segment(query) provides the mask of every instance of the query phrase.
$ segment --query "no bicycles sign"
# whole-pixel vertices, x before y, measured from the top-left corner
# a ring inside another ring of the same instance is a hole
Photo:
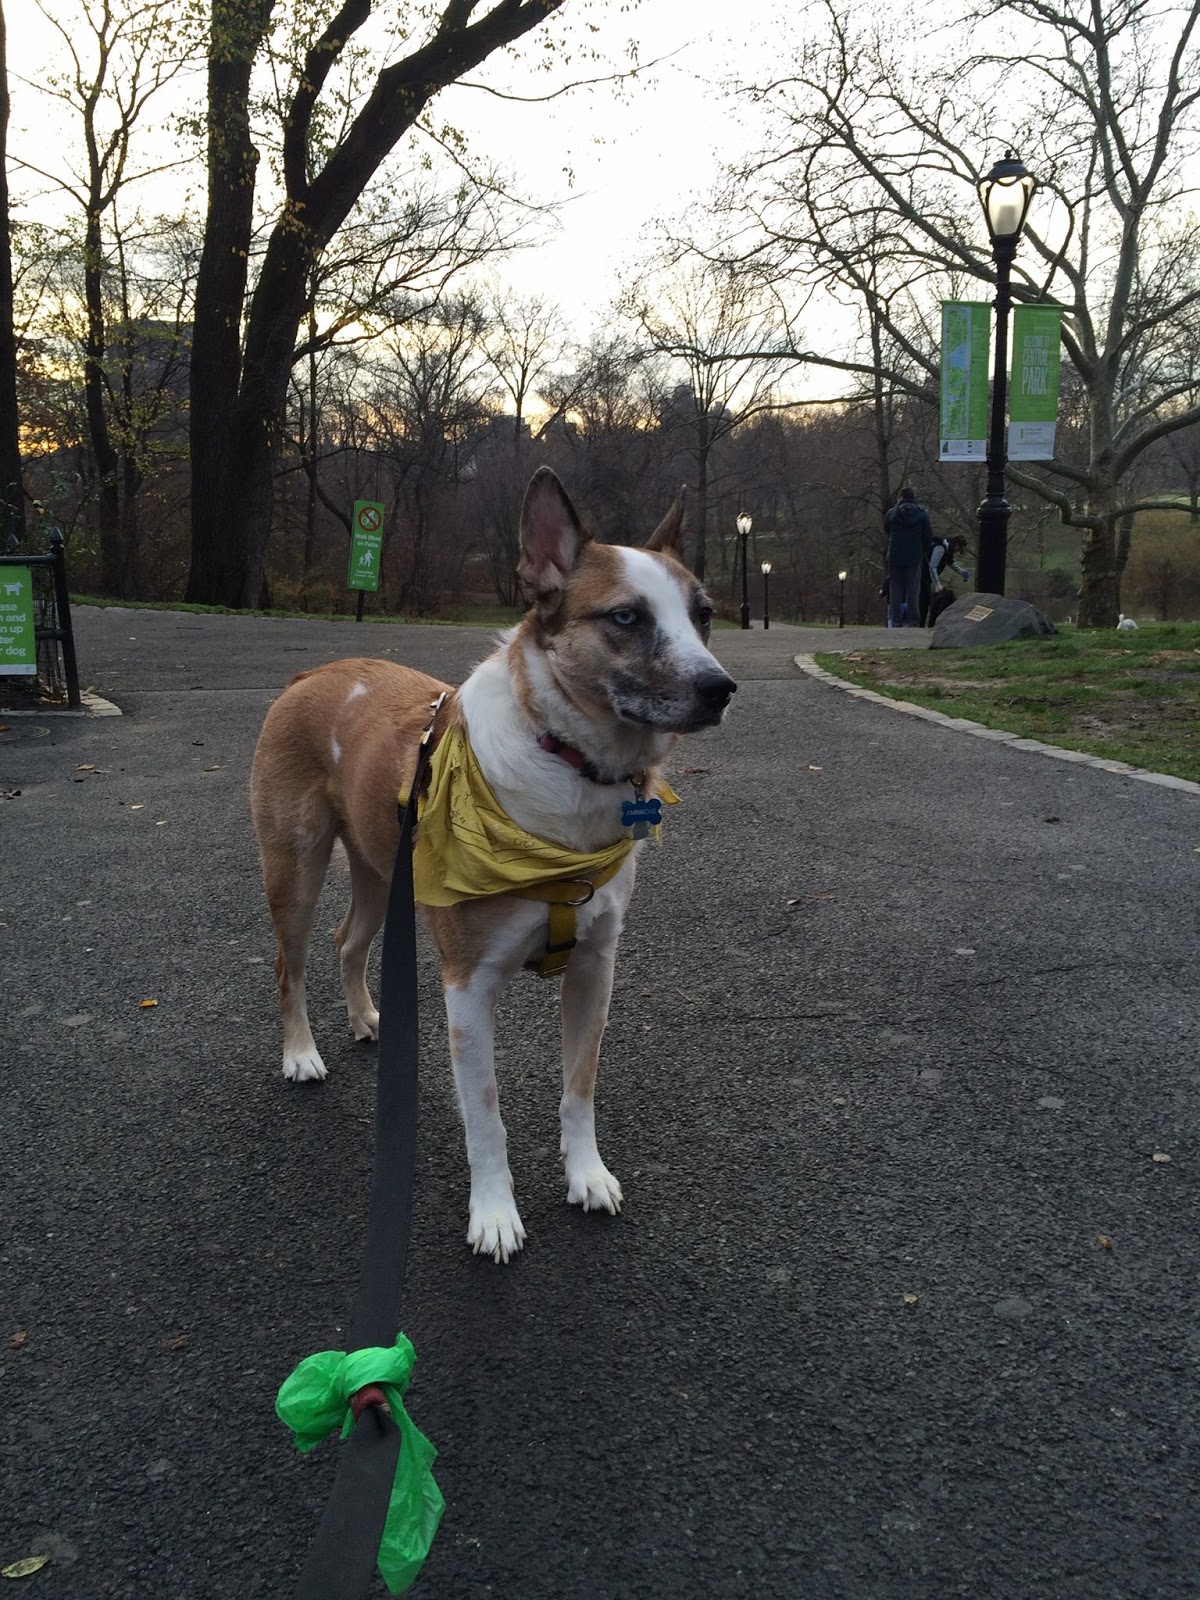
[[[35,675],[37,670],[32,574],[28,567],[0,566],[0,677],[7,675]]]
[[[382,543],[384,507],[381,503],[356,501],[353,506],[347,587],[353,590],[377,591],[379,586],[379,571]]]

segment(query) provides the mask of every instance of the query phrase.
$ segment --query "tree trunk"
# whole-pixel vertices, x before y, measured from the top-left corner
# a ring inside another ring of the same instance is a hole
[[[103,251],[99,211],[91,204],[86,215],[84,250],[84,278],[86,326],[84,393],[89,440],[97,474],[97,514],[101,564],[100,587],[104,594],[123,598],[124,563],[120,522],[119,461],[111,440],[107,408],[104,366],[106,350],[103,299]]]
[[[16,377],[17,369],[13,309],[13,293],[7,177],[7,130],[9,114],[6,57],[6,37],[2,3],[0,3],[0,555],[10,546],[22,543],[25,536],[24,501],[19,436]]]
[[[695,556],[692,569],[698,580],[704,583],[706,575],[706,543],[708,512],[708,459],[711,442],[708,417],[705,411],[698,411],[696,423],[697,429],[697,474]]]
[[[252,66],[270,18],[274,0],[213,0],[208,69],[208,205],[204,239],[197,279],[190,375],[191,525],[191,561],[186,596],[189,602],[237,606],[242,602],[245,540],[239,509],[230,517],[231,498],[223,489],[229,454],[239,437],[233,423],[241,372],[241,323],[247,280],[258,153],[251,141],[248,102]]]
[[[1120,580],[1117,565],[1115,518],[1110,514],[1096,525],[1084,528],[1082,546],[1082,579],[1078,623],[1081,628],[1115,628],[1119,618]]]

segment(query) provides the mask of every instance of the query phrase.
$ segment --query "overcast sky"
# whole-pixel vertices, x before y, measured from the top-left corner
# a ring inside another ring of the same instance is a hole
[[[649,223],[678,214],[689,198],[708,192],[721,160],[753,141],[752,129],[720,92],[722,83],[734,72],[752,73],[779,56],[781,7],[773,0],[641,0],[635,7],[613,0],[573,6],[569,0],[561,20],[577,38],[589,37],[611,64],[625,64],[631,38],[643,63],[669,56],[618,91],[604,84],[539,104],[516,103],[465,87],[451,88],[438,101],[439,114],[465,130],[475,150],[512,168],[519,188],[537,200],[569,196],[548,244],[517,256],[503,276],[522,293],[538,292],[558,302],[580,334],[587,331],[612,298],[618,269],[636,255],[640,233]],[[13,105],[9,154],[55,171],[63,169],[74,130],[70,116],[31,91],[24,80],[38,81],[52,58],[54,37],[32,0],[5,6]],[[511,57],[495,58],[475,77],[518,94],[542,94],[571,74],[557,67],[549,74],[530,71],[523,64],[541,57],[530,35]],[[11,181],[17,200],[43,185],[15,169]],[[73,0],[46,0],[47,8],[64,21],[79,15]],[[574,70],[587,77],[603,69],[582,61]],[[54,212],[46,193],[37,206],[43,218]],[[584,35],[587,20],[600,24],[598,35]]]

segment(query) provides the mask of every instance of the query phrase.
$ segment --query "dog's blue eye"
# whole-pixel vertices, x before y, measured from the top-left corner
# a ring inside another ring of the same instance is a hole
[[[628,607],[616,608],[608,614],[611,621],[622,627],[629,627],[635,625],[638,620],[638,613],[632,608]]]

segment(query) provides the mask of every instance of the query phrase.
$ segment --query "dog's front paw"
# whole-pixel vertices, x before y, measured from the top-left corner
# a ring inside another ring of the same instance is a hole
[[[607,1169],[597,1156],[590,1164],[574,1166],[568,1163],[566,1173],[568,1185],[568,1203],[581,1205],[584,1210],[605,1210],[614,1215],[620,1212],[623,1200],[620,1182]]]
[[[297,1082],[319,1081],[327,1079],[327,1069],[315,1045],[309,1048],[285,1053],[283,1061],[283,1076],[290,1081]]]
[[[472,1189],[470,1202],[467,1241],[475,1254],[491,1255],[496,1262],[508,1262],[524,1245],[526,1234],[507,1182],[503,1186],[491,1184]]]

